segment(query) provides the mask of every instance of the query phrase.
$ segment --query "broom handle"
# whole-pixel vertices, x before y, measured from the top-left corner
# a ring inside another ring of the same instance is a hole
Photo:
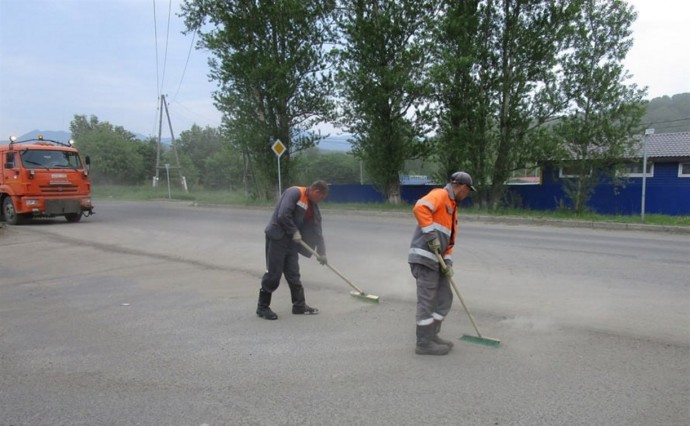
[[[447,277],[453,288],[460,301],[470,320],[479,338],[483,338],[479,330],[473,317],[465,303],[463,298],[456,285],[452,277]],[[448,269],[443,258],[440,253],[436,250],[436,254],[440,263],[440,268],[443,270]]]
[[[328,263],[325,265],[330,269],[348,284],[354,289],[363,295],[365,294],[363,291],[348,279],[332,266]],[[313,255],[318,259],[319,256],[318,253],[302,240],[299,240],[300,244]]]

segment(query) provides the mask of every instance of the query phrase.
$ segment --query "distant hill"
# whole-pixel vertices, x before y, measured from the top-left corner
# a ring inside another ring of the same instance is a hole
[[[332,135],[319,142],[318,149],[326,151],[350,151],[350,144],[346,141],[353,136],[345,133],[340,135]],[[46,139],[55,140],[59,142],[68,143],[72,136],[71,132],[65,131],[34,130],[22,135],[17,135],[18,140],[34,139],[40,134]],[[165,137],[160,141],[165,145],[171,145],[171,137]],[[135,137],[140,140],[147,140],[150,138],[136,133]],[[5,144],[9,143],[9,139],[0,140],[0,144]]]
[[[71,133],[64,131],[51,131],[34,130],[22,135],[12,135],[17,136],[17,140],[37,139],[38,135],[42,135],[44,139],[48,139],[53,140],[64,143],[68,143],[71,137]],[[6,144],[9,143],[9,139],[3,139],[0,143]]]
[[[37,130],[33,130],[23,135],[16,135],[18,140],[35,139],[38,135],[42,135],[44,139],[49,139],[64,143],[68,143],[72,136],[71,132],[65,131]],[[135,134],[136,139],[143,140],[148,140],[149,137],[139,134]],[[171,138],[162,138],[161,142],[165,145],[170,145],[171,141]],[[0,144],[5,144],[9,143],[9,139],[0,140]]]
[[[678,94],[671,96],[665,96],[652,99],[647,106],[646,112],[641,122],[645,128],[654,128],[656,133],[662,133],[685,132],[690,131],[690,92]]]
[[[352,135],[348,134],[342,134],[338,135],[332,135],[320,141],[317,146],[319,150],[326,151],[334,151],[345,152],[351,150],[351,146],[347,139],[352,139]]]

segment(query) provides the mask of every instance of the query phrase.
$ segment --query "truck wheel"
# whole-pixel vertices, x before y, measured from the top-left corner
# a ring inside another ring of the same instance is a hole
[[[17,213],[12,202],[12,198],[8,196],[3,200],[2,207],[2,211],[4,215],[6,222],[11,225],[18,225],[22,223],[23,219],[22,215],[18,214]]]
[[[67,222],[72,223],[80,222],[82,215],[81,213],[67,213],[69,214],[65,214],[65,219],[66,217]]]

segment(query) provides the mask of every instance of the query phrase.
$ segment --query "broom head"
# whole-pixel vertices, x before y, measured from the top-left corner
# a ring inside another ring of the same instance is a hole
[[[352,291],[351,290],[350,295],[361,300],[372,303],[379,303],[379,296],[371,295],[372,294],[367,294],[363,292]]]
[[[464,335],[459,338],[462,340],[474,343],[482,344],[487,346],[498,347],[500,344],[500,340],[484,337],[474,336],[468,335]]]

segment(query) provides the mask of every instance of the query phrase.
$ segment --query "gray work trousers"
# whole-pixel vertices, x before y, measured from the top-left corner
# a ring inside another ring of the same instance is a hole
[[[305,300],[304,290],[301,279],[298,257],[299,255],[297,246],[288,235],[279,240],[274,240],[266,237],[266,244],[265,248],[266,258],[266,271],[263,276],[261,282],[261,288],[263,292],[273,293],[278,287],[282,276],[284,275],[290,289],[292,302],[293,306],[305,306]]]
[[[421,264],[411,263],[410,266],[412,274],[416,278],[417,295],[416,324],[422,326],[430,325],[435,321],[443,321],[451,308],[453,296],[448,278],[443,275],[439,270],[435,270]]]

